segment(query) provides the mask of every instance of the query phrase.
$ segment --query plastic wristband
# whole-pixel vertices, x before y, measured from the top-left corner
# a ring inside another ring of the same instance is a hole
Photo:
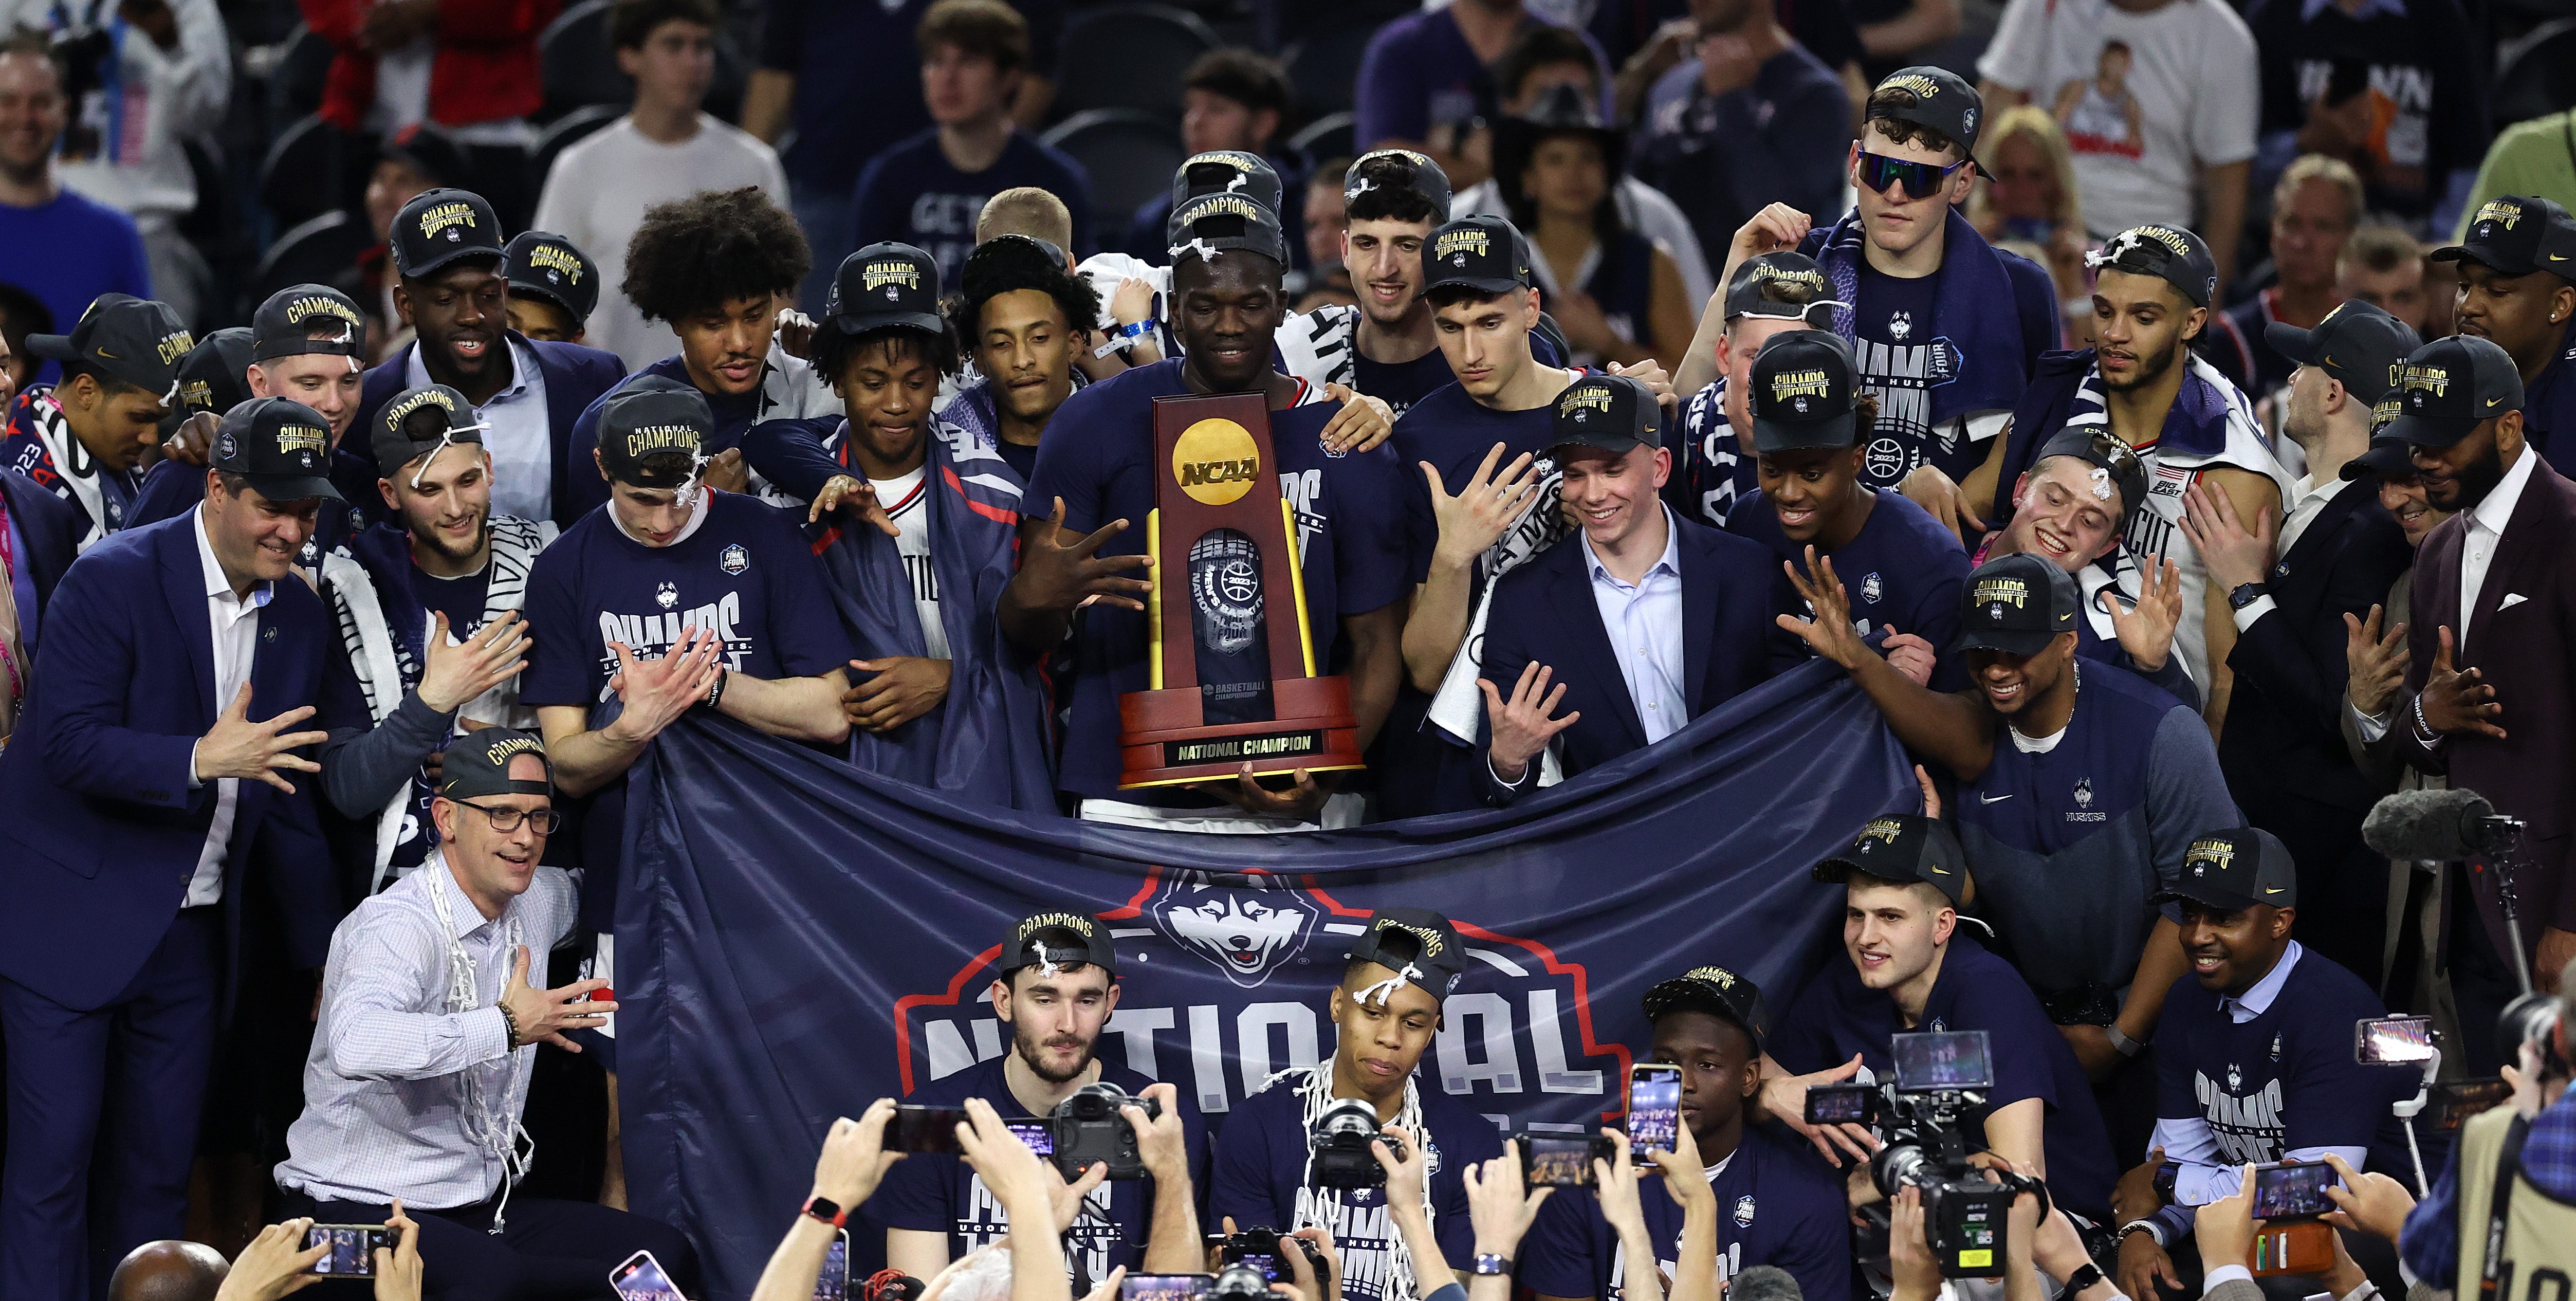
[[[703,703],[710,709],[717,708],[729,680],[730,670],[719,666],[718,674]]]
[[[2440,741],[2440,735],[2430,727],[2423,710],[2421,693],[2414,698],[2412,706],[2412,714],[2415,738],[2421,745],[2428,749],[2436,747]]]
[[[1159,329],[1161,323],[1152,317],[1137,322],[1129,323],[1106,333],[1102,343],[1094,348],[1095,358],[1104,358],[1114,352],[1125,352],[1141,339]]]

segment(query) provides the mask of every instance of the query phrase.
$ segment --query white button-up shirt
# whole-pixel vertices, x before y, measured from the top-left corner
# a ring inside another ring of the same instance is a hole
[[[1688,722],[1687,694],[1682,684],[1686,662],[1682,582],[1678,562],[1678,533],[1666,508],[1667,544],[1662,554],[1635,585],[1624,583],[1608,572],[1587,536],[1582,539],[1592,590],[1604,630],[1610,642],[1649,745],[1658,742]]]
[[[2503,532],[2539,459],[2537,449],[2526,444],[2512,467],[2478,505],[2469,512],[2462,541],[2460,582],[2461,602],[2454,631],[2456,649],[2464,656],[2469,628]]]
[[[487,920],[457,883],[441,852],[434,849],[422,867],[355,908],[335,930],[324,978],[322,1009],[304,1075],[305,1108],[288,1133],[289,1157],[274,1171],[279,1184],[319,1199],[384,1204],[399,1196],[407,1205],[436,1210],[476,1205],[496,1193],[504,1173],[499,1156],[468,1133],[468,1081],[497,1103],[493,1111],[504,1127],[515,1125],[524,1106],[534,1045],[510,1051],[503,1017],[494,1006],[516,960],[508,939],[513,921],[532,955],[531,982],[542,986],[546,954],[573,931],[577,908],[576,884],[562,868],[538,867],[528,890],[505,905],[501,917]],[[462,945],[474,974],[474,1008],[449,1012],[450,940]],[[442,928],[431,891],[444,895],[450,927]]]
[[[482,433],[483,444],[492,461],[491,512],[533,521],[552,519],[552,435],[544,378],[532,348],[516,339],[508,339],[508,357],[514,371],[511,383],[476,408],[476,415],[489,426]],[[413,346],[406,372],[407,387],[420,387],[434,382],[425,368],[420,344]]]
[[[255,654],[259,612],[274,594],[270,582],[255,584],[246,598],[236,595],[215,554],[200,505],[190,512],[201,565],[210,628],[216,712],[220,715],[229,709],[250,676]],[[239,796],[239,778],[219,778],[214,815],[195,870],[187,886],[182,907],[196,907],[220,902]],[[191,750],[190,789],[203,787],[195,771],[195,748]]]

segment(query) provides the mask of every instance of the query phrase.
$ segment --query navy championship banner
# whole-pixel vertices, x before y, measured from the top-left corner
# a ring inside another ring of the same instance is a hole
[[[1831,666],[1816,662],[1726,705],[1658,746],[1501,809],[1304,835],[1240,836],[1152,831],[1014,813],[871,775],[719,718],[668,728],[631,784],[627,878],[618,915],[620,1103],[631,1204],[690,1231],[705,1258],[710,1298],[743,1299],[802,1199],[828,1122],[1001,1054],[1010,1040],[985,996],[1002,935],[1016,918],[1043,909],[1087,910],[1110,927],[1121,962],[1122,999],[1098,1046],[1102,1058],[1175,1085],[1221,1129],[1223,1113],[1275,1071],[1329,1057],[1335,1034],[1323,1011],[1351,938],[1379,905],[1429,905],[1453,918],[1472,958],[1419,1074],[1505,1126],[1594,1124],[1621,1111],[1625,1069],[1648,1036],[1638,1001],[1654,981],[1714,961],[1754,978],[1776,1009],[1831,942],[1840,896],[1807,872],[1873,814],[1919,807],[1919,787],[1873,706]]]

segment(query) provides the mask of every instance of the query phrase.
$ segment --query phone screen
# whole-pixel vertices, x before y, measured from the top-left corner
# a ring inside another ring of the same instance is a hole
[[[835,1238],[829,1247],[818,1277],[814,1294],[814,1301],[848,1301],[848,1232],[844,1229],[836,1232]]]
[[[1867,1086],[1812,1086],[1806,1094],[1806,1119],[1809,1124],[1869,1123],[1870,1118],[1870,1095],[1874,1090]]]
[[[1196,1301],[1212,1289],[1215,1276],[1207,1274],[1127,1274],[1120,1283],[1119,1293],[1120,1301]]]
[[[1528,1135],[1524,1155],[1527,1186],[1547,1186],[1566,1187],[1589,1186],[1594,1183],[1592,1141],[1586,1138]]]
[[[308,1227],[305,1248],[324,1246],[330,1248],[311,1267],[309,1272],[318,1276],[343,1277],[372,1277],[375,1272],[374,1249],[392,1246],[391,1233],[380,1226],[319,1224]]]
[[[2384,1064],[2420,1063],[2432,1059],[2435,1049],[2430,1019],[2422,1017],[2390,1017],[2360,1021],[2356,1027],[2356,1060],[2361,1063]]]
[[[2258,1166],[2255,1171],[2255,1189],[2251,1209],[2252,1218],[2267,1220],[2288,1217],[2320,1215],[2335,1208],[2325,1191],[2338,1181],[2332,1167],[2319,1163]]]
[[[1905,1092],[1991,1088],[1993,1083],[1988,1034],[1982,1030],[1957,1032],[1900,1034],[1893,1036],[1892,1050],[1898,1091]]]
[[[968,1122],[963,1108],[906,1104],[897,1106],[895,1114],[888,1122],[888,1132],[883,1150],[910,1153],[957,1153],[956,1126]]]
[[[1630,1138],[1632,1158],[1643,1163],[1653,1151],[1674,1149],[1677,1144],[1681,1090],[1680,1070],[1676,1065],[1642,1064],[1633,1068],[1630,1081],[1627,1125]]]
[[[1035,1155],[1052,1156],[1054,1152],[1054,1138],[1051,1122],[1044,1120],[1019,1120],[1005,1122],[1007,1128],[1022,1139]]]
[[[612,1270],[610,1281],[621,1301],[687,1301],[649,1251],[639,1251]]]

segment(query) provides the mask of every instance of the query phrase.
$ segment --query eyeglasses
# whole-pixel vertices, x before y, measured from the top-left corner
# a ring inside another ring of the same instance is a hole
[[[1947,165],[1907,161],[1863,150],[1859,155],[1860,185],[1869,191],[1883,195],[1893,183],[1902,182],[1905,195],[1910,198],[1923,198],[1935,194],[1951,175],[1968,164],[1965,160]]]
[[[551,808],[531,812],[513,808],[488,806],[464,800],[454,800],[456,804],[476,810],[487,816],[494,831],[506,833],[518,830],[524,822],[539,836],[552,835],[562,824],[562,815]]]

